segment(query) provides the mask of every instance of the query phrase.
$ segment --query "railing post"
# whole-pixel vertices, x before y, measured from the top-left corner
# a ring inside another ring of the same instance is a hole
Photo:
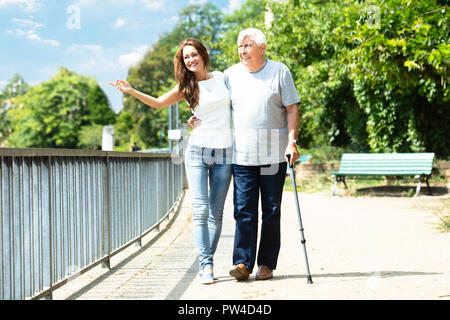
[[[104,200],[107,204],[103,207],[106,208],[106,213],[104,212],[102,219],[102,250],[103,256],[107,256],[107,259],[102,263],[102,267],[108,268],[109,270],[111,269],[110,260],[109,254],[110,254],[111,243],[110,238],[111,240],[110,233],[111,220],[110,189],[111,184],[110,181],[110,164],[109,153],[105,159],[105,173],[106,171],[105,178],[106,182],[105,183],[105,191]]]
[[[158,159],[154,162],[156,162],[155,167],[156,165],[156,190],[157,188],[156,193],[157,196],[156,201],[156,211],[157,221],[159,221],[160,217],[159,210],[160,212],[160,200],[159,202],[160,197],[159,196],[160,192],[159,187],[160,189],[159,179],[160,169],[159,171],[160,160]],[[160,231],[160,227],[158,223],[157,229],[158,233]]]
[[[48,227],[49,233],[49,265],[50,269],[49,276],[49,295],[45,296],[46,301],[47,300],[52,300],[53,296],[53,265],[54,261],[53,256],[53,243],[52,239],[53,235],[52,236],[53,231],[52,226],[53,221],[52,220],[52,158],[50,155],[48,158],[48,179],[49,183],[48,187],[49,193],[49,229]]]
[[[142,177],[143,171],[142,167],[143,161],[141,157],[140,157],[138,162],[139,164],[139,177],[137,177],[139,190],[140,210],[140,230],[139,234],[142,235],[143,233],[143,217],[144,213],[143,198],[143,182]],[[137,241],[138,246],[142,248],[142,238],[139,238]]]

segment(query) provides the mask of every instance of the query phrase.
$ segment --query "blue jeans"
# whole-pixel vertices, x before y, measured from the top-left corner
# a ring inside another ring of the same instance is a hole
[[[257,244],[258,226],[258,211],[259,195],[261,195],[262,213],[262,220],[261,235],[258,252],[257,265],[265,265],[273,270],[276,269],[278,256],[280,248],[280,222],[281,212],[280,212],[283,188],[286,175],[287,164],[284,162],[272,166],[278,165],[278,170],[272,170],[268,170],[269,166],[245,166],[233,164],[232,166],[234,185],[234,216],[236,223],[233,256],[233,264],[236,265],[242,263],[247,266],[247,270],[251,273],[255,265]],[[272,174],[263,174],[268,171],[272,171]]]
[[[222,221],[224,204],[229,187],[231,178],[231,162],[232,148],[222,149],[212,149],[189,145],[186,150],[185,159],[185,167],[192,200],[192,224],[194,239],[198,250],[199,256],[200,269],[207,267],[213,267],[213,256],[217,247],[222,228]]]

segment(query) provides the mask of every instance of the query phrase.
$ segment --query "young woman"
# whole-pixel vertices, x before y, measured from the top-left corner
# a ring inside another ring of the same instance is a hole
[[[191,194],[193,211],[192,218],[193,235],[198,249],[200,268],[200,282],[206,284],[214,283],[213,268],[213,258],[221,232],[224,203],[229,187],[231,176],[231,162],[232,144],[231,121],[230,94],[225,84],[224,74],[219,71],[208,72],[209,60],[208,52],[201,42],[192,38],[187,38],[180,43],[174,59],[174,66],[177,85],[171,90],[160,97],[156,98],[135,90],[130,84],[123,80],[118,80],[114,83],[110,83],[122,92],[130,94],[151,107],[156,108],[161,108],[169,106],[183,99],[187,102],[197,121],[201,121],[201,125],[193,130],[185,154],[185,163],[186,173]]]

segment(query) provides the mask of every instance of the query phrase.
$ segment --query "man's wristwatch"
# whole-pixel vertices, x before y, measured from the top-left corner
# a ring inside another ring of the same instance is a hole
[[[292,143],[296,145],[296,141],[297,143],[296,139],[289,139],[289,143]]]

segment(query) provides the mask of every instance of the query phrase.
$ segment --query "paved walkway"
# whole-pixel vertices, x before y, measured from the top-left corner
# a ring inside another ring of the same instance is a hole
[[[222,235],[215,257],[215,274],[218,278],[214,285],[200,285],[198,279],[198,263],[191,230],[190,195],[187,191],[180,211],[161,235],[143,244],[142,248],[135,246],[128,249],[111,261],[112,270],[97,268],[81,276],[55,292],[54,299],[159,299],[184,300],[245,299],[254,300],[275,299],[291,300],[296,299],[427,299],[450,300],[450,233],[442,233],[436,229],[437,217],[430,209],[424,210],[423,205],[432,206],[448,196],[422,196],[415,198],[391,197],[335,197],[325,194],[299,194],[309,262],[314,284],[306,284],[305,265],[293,193],[287,192],[283,195],[282,220],[282,245],[277,269],[274,273],[274,278],[266,281],[254,281],[254,272],[248,281],[238,282],[227,274],[231,264],[234,226],[231,188],[226,202]]]

